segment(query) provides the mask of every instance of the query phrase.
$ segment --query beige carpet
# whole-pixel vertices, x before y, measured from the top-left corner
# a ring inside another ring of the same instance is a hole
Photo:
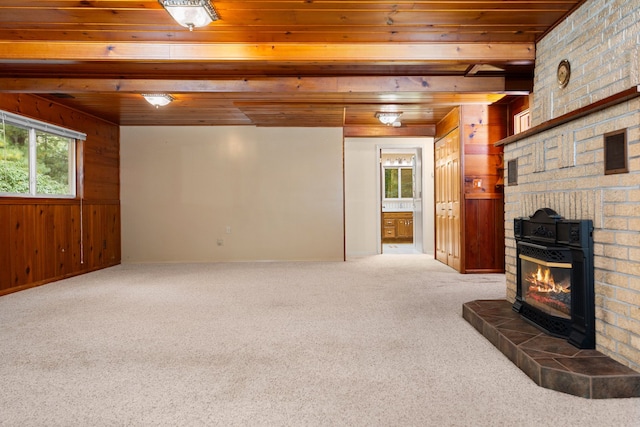
[[[0,426],[513,426],[640,426],[640,399],[587,400],[538,387],[460,317],[463,301],[504,297],[505,288],[503,275],[460,275],[424,255],[383,255],[336,263],[257,263],[124,265],[0,298]]]

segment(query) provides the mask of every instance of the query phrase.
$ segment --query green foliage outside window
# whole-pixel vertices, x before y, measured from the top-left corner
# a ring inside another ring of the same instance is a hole
[[[398,169],[385,168],[385,198],[398,198]]]
[[[385,177],[384,178],[384,199],[405,198],[413,198],[413,169],[404,167],[385,167],[384,170]]]
[[[42,194],[69,194],[69,149],[70,139],[49,134],[42,132],[37,132],[37,164],[36,168],[37,174],[37,193]]]
[[[74,143],[72,139],[38,131],[36,133],[36,194],[63,195],[73,194],[69,182],[70,172],[70,144]],[[30,138],[30,133],[29,129],[7,123],[0,124],[0,192],[23,195],[30,195],[30,164],[29,160]]]
[[[413,198],[413,170],[409,168],[401,168],[401,198]]]

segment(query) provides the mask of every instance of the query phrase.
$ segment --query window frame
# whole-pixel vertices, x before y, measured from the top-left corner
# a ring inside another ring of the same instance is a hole
[[[20,193],[0,192],[0,197],[35,198],[63,198],[68,199],[77,197],[77,147],[78,141],[86,141],[86,134],[38,120],[16,114],[6,111],[0,110],[0,132],[4,132],[6,124],[13,126],[22,128],[28,130],[29,140],[28,155],[29,193]],[[69,192],[64,194],[60,193],[56,194],[37,193],[37,148],[38,140],[37,136],[39,132],[62,138],[66,138],[69,140],[68,149],[68,180]]]
[[[525,131],[531,128],[531,114],[530,109],[526,109],[514,115],[514,135]]]
[[[415,172],[413,165],[383,165],[383,172],[382,177],[383,183],[383,200],[390,201],[405,201],[414,199],[415,192],[414,183],[413,184],[414,178],[413,176]],[[390,198],[386,197],[386,170],[398,170],[398,176],[397,189],[399,197],[395,198]],[[402,197],[402,176],[401,169],[407,169],[411,170],[412,180],[411,178],[412,185],[411,189],[412,194],[411,197]]]

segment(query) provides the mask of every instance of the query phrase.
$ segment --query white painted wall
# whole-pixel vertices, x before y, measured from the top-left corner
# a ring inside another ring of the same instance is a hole
[[[192,262],[266,260],[344,260],[342,152],[342,129],[336,128],[177,127],[121,127],[121,172],[122,258],[124,263],[143,262]],[[223,240],[222,247],[217,244],[219,239]]]
[[[423,240],[425,253],[434,254],[434,184],[433,171],[434,147],[433,138],[377,138],[345,138],[345,210],[346,252],[347,258],[352,257],[371,255],[378,253],[377,243],[380,235],[380,201],[379,188],[380,184],[378,172],[379,168],[377,161],[377,148],[397,148],[422,147],[423,173]]]

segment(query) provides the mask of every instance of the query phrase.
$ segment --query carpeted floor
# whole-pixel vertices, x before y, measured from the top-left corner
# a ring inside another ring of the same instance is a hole
[[[125,265],[0,297],[0,426],[512,426],[638,426],[640,422],[640,399],[588,400],[538,387],[461,317],[463,302],[504,297],[505,288],[503,275],[460,275],[425,255],[382,255],[335,263],[249,263]]]

